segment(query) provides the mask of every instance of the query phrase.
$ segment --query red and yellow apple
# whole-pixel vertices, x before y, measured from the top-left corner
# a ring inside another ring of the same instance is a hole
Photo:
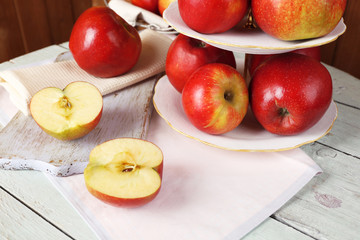
[[[344,13],[346,5],[346,0],[257,0],[251,2],[252,13],[257,24],[264,32],[276,38],[283,40],[298,40],[321,37],[329,33],[334,29],[341,19]]]
[[[102,96],[97,88],[92,84],[85,82],[73,82],[66,86],[63,90],[58,88],[52,87],[45,88],[37,92],[31,99],[30,108],[31,114],[36,123],[48,134],[60,140],[73,140],[84,136],[93,130],[97,125],[101,119],[103,107],[103,101]]]
[[[171,3],[177,0],[158,0],[158,9],[161,16],[163,15],[163,13],[165,10],[170,4]]]
[[[248,91],[245,81],[241,75],[232,67],[228,65],[219,63],[213,63],[202,66],[191,75],[184,88],[182,94],[182,104],[185,114],[193,125],[201,131],[211,134],[222,134],[230,131],[237,127],[242,121],[247,111],[249,102]]]
[[[226,31],[232,28],[242,20],[248,10],[249,4],[248,0],[178,0],[179,13],[182,19],[186,24],[190,28],[198,32],[206,34],[221,33]]]
[[[249,69],[250,76],[252,76],[257,67],[263,62],[267,59],[276,54],[246,54],[246,61],[248,61],[248,71]],[[309,56],[319,61],[321,60],[321,54],[320,47],[316,47],[306,48],[293,50],[292,52]]]
[[[271,57],[257,68],[250,83],[250,103],[253,114],[261,125],[267,130],[272,133],[282,135],[294,135],[302,133],[317,123],[325,113],[331,103],[332,97],[332,79],[327,69],[318,61],[311,57],[294,53],[286,53]]]
[[[169,80],[172,85],[177,91],[181,93],[184,86],[188,78],[195,70],[204,65],[210,63],[224,63],[236,68],[236,63],[234,55],[232,52],[215,47],[208,44],[200,40],[196,39],[180,34],[175,38],[175,39],[170,46],[167,54],[166,63],[165,67],[167,76]]]
[[[131,3],[134,5],[149,11],[154,13],[157,14],[158,14],[158,0],[131,0]]]
[[[74,58],[78,66],[93,76],[105,78],[121,75],[129,71],[137,62],[141,52],[142,46],[140,37],[136,29],[129,24],[111,9],[107,7],[91,7],[81,14],[75,23],[72,30],[69,42],[69,47]]]
[[[84,178],[87,189],[95,197],[108,204],[118,207],[138,207],[148,203],[154,199],[160,191],[162,179],[163,163],[163,155],[161,150],[154,144],[148,141],[134,138],[120,138],[105,142],[95,147],[90,153],[89,162],[84,171]]]

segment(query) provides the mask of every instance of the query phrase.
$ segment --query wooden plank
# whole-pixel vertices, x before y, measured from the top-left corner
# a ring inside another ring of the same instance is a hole
[[[272,218],[267,218],[264,222],[254,229],[243,238],[241,239],[244,240],[269,240],[273,239],[280,240],[312,240],[314,239],[300,232],[295,229],[280,222]]]
[[[360,126],[359,121],[360,117],[360,113],[359,109],[351,107],[341,104],[337,104],[338,110],[338,116],[332,129],[327,135],[317,141],[319,142],[346,153],[356,156],[360,158],[359,147],[360,149]]]
[[[36,63],[44,61],[52,61],[56,59],[59,55],[69,51],[68,49],[57,45],[51,45],[38,50],[34,51],[12,59],[9,61],[5,63],[0,64],[0,70],[5,70],[11,67],[9,64],[12,64],[12,67],[25,67],[30,65]],[[52,56],[52,58],[50,57],[48,56]]]
[[[92,6],[92,0],[71,0],[72,12],[73,14],[73,18],[74,24],[76,20],[84,11]]]
[[[23,0],[16,0],[14,1],[19,21],[25,49],[26,53],[27,52],[33,51],[52,44],[50,31],[50,27],[47,20],[46,7],[43,0],[35,0],[31,1]]]
[[[43,173],[35,171],[9,171],[0,169],[0,186],[7,189],[20,200],[27,205],[31,206],[32,210],[36,212],[45,218],[54,225],[58,226],[60,229],[76,239],[82,239],[95,240],[96,238],[94,234],[87,224],[83,220],[81,216],[75,211],[73,207],[54,187]],[[17,217],[21,219],[22,211],[20,207],[18,211],[7,210],[12,218]],[[25,228],[32,225],[31,223],[24,223]],[[0,221],[3,221],[3,212],[1,214]],[[48,233],[54,231],[53,229],[48,229]],[[9,239],[13,239],[12,232]],[[36,238],[27,238],[30,239],[38,239]],[[49,239],[57,239],[55,238],[46,238]],[[1,227],[0,227],[0,231],[2,234]],[[1,212],[3,211],[1,206]]]
[[[57,44],[69,40],[72,28],[74,22],[72,10],[71,5],[71,0],[64,0],[60,1],[46,0],[47,16],[48,22],[49,20],[50,29],[52,44]]]
[[[58,229],[57,229],[45,220],[23,205],[15,199],[2,189],[0,187],[0,207],[1,211],[0,226],[1,239],[36,239],[40,240],[55,239],[63,240],[61,239],[71,239],[71,238]]]
[[[348,0],[346,10],[344,16],[344,20],[347,26],[347,30],[339,39],[336,48],[334,60],[332,65],[347,72],[360,79],[360,70],[359,66],[360,58],[360,28],[358,24],[360,21],[360,13],[359,15],[360,7],[360,1],[356,0]]]
[[[333,83],[333,97],[335,101],[352,106],[356,108],[360,108],[360,99],[359,90],[360,86],[359,79],[356,78],[347,73],[328,65],[325,65],[329,71],[332,77]]]
[[[315,177],[294,197],[279,210],[275,214],[275,218],[317,239],[338,240],[336,239],[349,240],[358,239],[360,234],[360,199],[360,180],[359,176],[360,168],[359,159],[318,143],[314,143],[301,147],[323,170],[323,173]]]
[[[0,0],[0,9],[6,9],[6,11],[2,11],[0,18],[0,62],[6,61],[22,54],[25,52],[24,46],[23,45],[21,33],[14,3],[12,0]]]

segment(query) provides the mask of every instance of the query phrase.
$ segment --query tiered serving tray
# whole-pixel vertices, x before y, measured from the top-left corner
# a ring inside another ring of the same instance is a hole
[[[239,127],[230,132],[220,135],[211,135],[203,132],[194,127],[187,118],[181,104],[181,94],[174,89],[165,75],[158,82],[156,86],[153,101],[156,110],[159,114],[173,129],[186,136],[211,146],[228,150],[239,151],[280,151],[292,149],[317,140],[324,136],[331,130],[338,113],[336,105],[333,101],[325,114],[319,122],[311,128],[300,134],[293,136],[282,136],[270,133],[263,128],[256,120],[252,114],[250,107],[245,118]],[[335,41],[338,37],[344,33],[346,29],[343,19],[338,23],[336,28],[326,36],[319,38],[300,41],[281,41],[270,36],[258,29],[234,28],[226,32],[217,34],[201,34],[189,28],[183,21],[180,15],[177,2],[173,2],[165,11],[163,16],[166,22],[180,33],[206,42],[211,45],[234,52],[256,54],[273,54],[286,52],[298,49],[319,46]]]

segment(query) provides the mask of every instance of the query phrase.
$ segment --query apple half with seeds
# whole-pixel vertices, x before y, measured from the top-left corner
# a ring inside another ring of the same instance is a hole
[[[162,181],[163,159],[162,151],[154,144],[145,140],[134,138],[118,138],[103,143],[97,146],[91,151],[88,164],[84,171],[84,178],[87,189],[95,197],[108,204],[118,207],[138,207],[150,202],[156,197],[160,190]]]
[[[33,118],[40,128],[44,130],[48,134],[60,140],[73,140],[84,136],[93,130],[99,122],[101,118],[103,107],[103,99],[101,94],[95,86],[89,83],[80,81],[68,84],[63,90],[55,87],[51,87],[45,88],[39,91],[32,97],[30,105],[30,111]]]

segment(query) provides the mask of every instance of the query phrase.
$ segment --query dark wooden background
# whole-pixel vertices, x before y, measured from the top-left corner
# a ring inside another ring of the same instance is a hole
[[[0,0],[0,9],[2,10],[0,16],[0,62],[6,61],[29,52],[51,45],[68,41],[72,27],[79,15],[86,9],[94,5],[100,5],[104,2],[101,0]],[[348,0],[344,18],[347,29],[345,33],[337,40],[322,47],[322,61],[349,73],[360,79],[360,0]]]

